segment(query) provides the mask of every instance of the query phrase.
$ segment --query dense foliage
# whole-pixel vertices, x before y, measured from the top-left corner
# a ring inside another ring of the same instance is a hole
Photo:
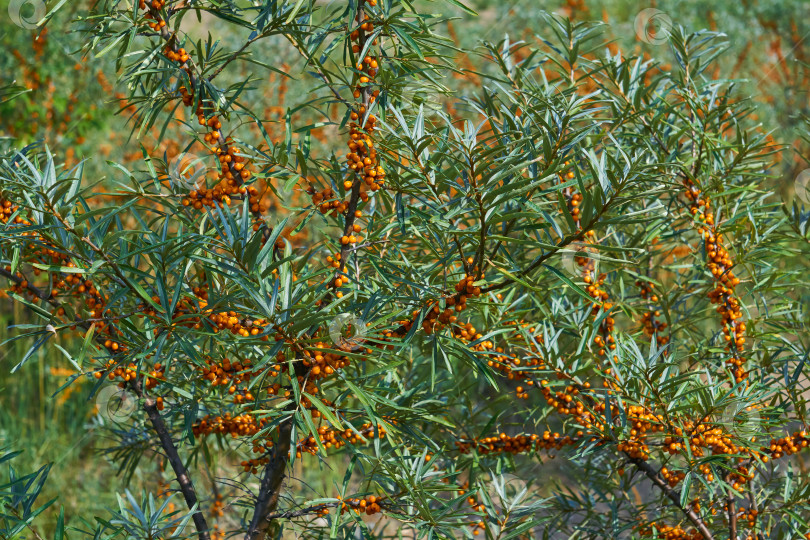
[[[807,315],[803,309],[809,216],[800,199],[788,206],[774,195],[777,174],[796,167],[756,118],[762,109],[719,72],[728,55],[723,34],[674,27],[654,38],[673,60],[667,64],[608,42],[606,24],[546,14],[536,19],[536,39],[483,41],[473,49],[452,35],[445,11],[476,15],[463,5],[367,0],[346,3],[105,0],[84,11],[58,3],[38,22],[53,32],[61,17],[72,17],[86,61],[76,71],[94,73],[128,123],[137,153],[103,165],[51,153],[50,135],[16,120],[0,162],[0,270],[11,300],[32,314],[13,334],[28,347],[13,358],[12,372],[23,373],[38,354],[62,355],[71,368],[60,393],[77,387],[99,407],[108,438],[105,455],[119,467],[119,507],[97,515],[72,516],[62,510],[46,528],[58,538],[370,537],[603,538],[810,538],[810,488],[800,453],[807,445]],[[51,467],[22,476],[12,471],[0,492],[0,530],[6,537],[41,533],[37,520],[53,501],[36,503]],[[124,490],[129,480],[154,466],[161,482],[141,495]],[[33,94],[8,85],[1,105],[12,112]],[[88,101],[65,104],[92,112]]]

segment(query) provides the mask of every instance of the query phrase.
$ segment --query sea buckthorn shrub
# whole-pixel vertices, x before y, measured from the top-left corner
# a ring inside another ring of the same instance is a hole
[[[153,494],[123,497],[114,515],[68,521],[69,535],[114,538],[438,537],[535,538],[799,538],[810,534],[808,492],[801,454],[810,441],[806,427],[806,316],[800,304],[804,273],[788,263],[806,254],[807,211],[775,202],[769,183],[775,148],[750,117],[755,108],[728,82],[707,75],[725,51],[722,35],[674,29],[668,43],[678,63],[671,67],[606,49],[601,25],[547,16],[540,45],[502,41],[468,51],[481,64],[473,73],[450,59],[454,43],[440,32],[446,21],[406,2],[366,0],[335,4],[105,0],[84,21],[89,52],[116,54],[133,125],[182,122],[203,166],[188,176],[145,153],[136,164],[110,164],[110,182],[102,183],[36,147],[11,150],[0,160],[0,269],[9,297],[30,309],[39,322],[19,329],[34,344],[13,369],[25,369],[30,356],[59,336],[73,336],[72,346],[58,346],[96,397],[112,389],[125,405],[111,415],[109,455],[127,472],[153,462],[161,473]],[[284,141],[271,138],[244,91],[280,70],[264,52],[282,42],[297,58],[281,74],[306,79],[312,90],[293,98],[317,120],[298,126],[287,113]],[[218,76],[248,64],[254,72],[239,84],[221,84]],[[296,470],[334,474],[332,485],[305,482]],[[413,88],[454,104],[449,110],[414,99]],[[329,144],[313,147],[310,131],[326,125],[333,134]],[[215,32],[237,32],[243,43],[231,50],[220,45]],[[195,40],[186,32],[195,19],[208,25],[209,40]],[[453,81],[460,72],[478,83],[461,93]]]

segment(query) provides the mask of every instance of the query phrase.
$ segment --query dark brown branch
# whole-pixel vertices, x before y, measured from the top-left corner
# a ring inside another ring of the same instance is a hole
[[[259,540],[264,539],[272,519],[270,515],[276,507],[279,499],[281,484],[285,476],[285,472],[291,450],[293,419],[292,414],[278,426],[279,431],[270,460],[266,466],[254,508],[254,513],[244,540]],[[295,402],[288,406],[288,410],[294,410],[296,406]]]
[[[732,540],[737,540],[737,520],[736,507],[733,487],[729,485],[727,489],[727,508],[729,527],[729,538]],[[730,472],[726,479],[727,483],[729,480],[731,475]]]
[[[200,509],[195,490],[187,469],[180,456],[164,421],[158,409],[156,400],[149,396],[144,396],[139,383],[133,381],[128,385],[142,401],[144,410],[148,417],[172,468],[189,511],[196,506],[196,510],[192,517],[198,533],[199,540],[210,540],[209,528],[204,515]]]
[[[28,282],[25,287],[28,291],[39,299],[48,303],[57,308],[61,307],[61,304],[50,294],[33,285],[29,281],[9,272],[2,268],[0,268],[0,275],[14,282],[15,284],[19,285],[24,281]]]
[[[349,202],[345,216],[345,222],[343,236],[350,236],[353,231],[353,227],[356,217],[355,213],[360,199],[361,186],[363,181],[363,175],[356,172],[351,191]],[[365,86],[360,89],[364,112],[357,111],[361,126],[365,123],[365,116],[370,115],[371,93],[368,86]],[[335,275],[339,275],[341,271],[346,265],[346,258],[351,247],[348,242],[341,245],[339,268]],[[357,9],[356,20],[358,24],[362,24],[364,17],[363,4],[361,0]],[[359,27],[359,38],[358,42],[361,50],[364,48],[366,41],[365,31]]]
[[[756,512],[758,519],[759,510],[753,486],[752,485],[748,492],[748,497],[750,508],[751,509]],[[757,540],[764,540],[762,533],[759,531],[757,531],[758,525],[757,527],[756,522],[752,530],[756,533]]]
[[[628,456],[630,461],[652,481],[654,485],[662,491],[698,530],[705,540],[714,540],[713,536],[699,515],[693,509],[686,507],[681,504],[681,497],[679,492],[671,488],[668,484],[648,462],[638,458],[633,458]]]

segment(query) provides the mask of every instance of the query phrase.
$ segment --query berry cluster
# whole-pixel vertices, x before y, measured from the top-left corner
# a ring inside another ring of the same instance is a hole
[[[482,455],[501,453],[515,454],[535,451],[543,449],[548,450],[554,449],[558,450],[567,445],[574,445],[577,441],[569,436],[562,436],[558,433],[552,433],[546,430],[541,437],[536,434],[510,436],[505,433],[501,433],[497,436],[467,441],[456,441],[456,446],[461,453],[466,454],[473,450]]]
[[[378,438],[383,439],[386,435],[386,431],[382,424],[378,424],[376,428],[370,423],[364,423],[357,432],[348,428],[342,431],[335,430],[326,426],[320,426],[317,430],[319,440],[322,446],[327,449],[333,448],[338,449],[349,443],[353,445],[366,443],[371,439]],[[314,455],[318,453],[319,449],[315,437],[311,435],[297,443],[296,452],[297,457],[301,457],[303,453],[308,453]]]
[[[337,199],[333,189],[331,187],[327,187],[321,190],[317,190],[311,184],[307,189],[307,193],[310,195],[312,202],[323,215],[329,214],[334,217],[345,212],[348,207],[348,202]]]
[[[264,419],[257,419],[254,415],[248,414],[240,414],[233,417],[229,412],[221,416],[215,416],[207,415],[195,422],[192,427],[192,431],[195,436],[205,435],[213,433],[227,435],[235,438],[256,435],[268,422]]]
[[[166,21],[157,13],[165,6],[166,0],[152,0],[147,3],[146,0],[139,0],[139,9],[149,11],[145,14],[145,18],[154,22],[149,22],[147,23],[150,28],[155,31],[159,31],[166,26]]]
[[[650,338],[655,336],[658,346],[666,345],[669,341],[669,336],[664,335],[664,331],[668,328],[668,324],[657,319],[662,316],[659,310],[650,307],[649,310],[643,313],[641,321],[643,334]],[[649,302],[648,303],[655,304],[660,300],[655,293],[650,282],[642,280],[637,280],[635,285],[639,287],[641,297]]]
[[[769,446],[766,450],[769,451],[772,457],[777,459],[786,456],[792,455],[807,447],[810,442],[807,431],[803,430],[794,432],[792,435],[772,440]],[[766,460],[767,456],[763,456],[763,460]]]
[[[723,244],[723,238],[717,228],[710,198],[704,195],[693,181],[686,178],[683,182],[691,214],[699,225],[697,229],[703,239],[708,260],[707,267],[716,281],[715,287],[708,295],[711,302],[717,305],[717,310],[721,316],[724,336],[727,343],[726,349],[731,354],[727,361],[732,367],[736,381],[740,382],[747,377],[744,367],[745,361],[742,352],[745,342],[745,324],[742,320],[741,306],[735,295],[735,288],[740,282],[732,270],[734,263]]]
[[[203,139],[209,145],[220,164],[221,173],[214,187],[209,189],[204,185],[192,190],[181,201],[184,206],[200,209],[213,206],[215,202],[228,205],[235,196],[249,197],[250,210],[254,217],[254,230],[258,230],[262,223],[261,217],[268,207],[261,199],[263,195],[254,187],[246,188],[242,185],[252,177],[248,162],[239,149],[233,145],[233,139],[222,135],[222,125],[213,102],[205,99],[199,99],[195,112],[200,125],[208,128]],[[178,45],[176,35],[169,34],[164,51],[164,56],[179,67],[193,85],[194,77],[190,56],[186,50]],[[140,0],[140,9],[147,11],[145,17],[156,22],[148,24],[155,30],[165,27],[166,21],[161,17],[159,11],[165,6],[165,0],[154,0],[147,4],[144,0]],[[179,93],[185,106],[190,107],[195,103],[195,96],[184,86],[180,86]]]
[[[641,325],[642,324],[644,334],[649,337],[656,336],[656,341],[659,346],[666,345],[669,341],[669,337],[661,333],[669,326],[664,322],[656,319],[661,316],[661,312],[657,310],[642,313]]]
[[[655,524],[649,526],[640,528],[640,533],[645,536],[657,536],[657,538],[664,540],[702,540],[703,536],[699,531],[691,529],[690,530],[686,530],[678,526],[670,526]]]
[[[375,77],[379,70],[379,58],[370,52],[370,48],[379,45],[376,38],[369,44],[366,36],[375,29],[365,8],[376,6],[376,0],[360,0],[355,19],[358,27],[350,33],[351,51],[357,55],[370,44],[369,51],[364,58],[355,65],[356,69],[353,97],[357,100],[350,111],[348,150],[345,157],[349,174],[343,182],[343,188],[350,196],[348,201],[333,200],[334,193],[331,187],[317,193],[311,186],[308,191],[322,213],[341,214],[345,216],[345,225],[340,240],[340,257],[335,256],[329,264],[339,261],[336,274],[329,286],[337,289],[347,282],[345,271],[346,257],[349,247],[362,241],[361,232],[362,228],[355,220],[361,215],[356,212],[358,204],[369,202],[369,193],[383,188],[386,174],[380,162],[373,135],[376,130],[377,117],[371,113],[371,108],[379,95],[379,89],[373,89]],[[339,299],[343,295],[339,290],[336,295]]]
[[[581,270],[583,280],[586,284],[586,290],[589,296],[594,300],[592,304],[592,317],[597,318],[601,312],[610,310],[613,306],[609,301],[609,295],[604,286],[607,276],[603,273],[597,275],[595,257],[578,255],[574,255],[574,261]],[[596,250],[590,246],[598,244],[595,231],[589,230],[582,231],[581,214],[580,206],[583,200],[582,195],[576,192],[572,186],[564,187],[562,192],[567,204],[567,208],[578,231],[581,231],[584,245],[580,251],[589,252]],[[598,356],[604,356],[607,350],[612,350],[616,348],[613,332],[615,324],[613,317],[607,316],[600,322],[599,335],[594,337],[594,342],[598,348]],[[574,167],[567,160],[563,165],[572,167],[564,174],[558,174],[559,183],[565,183],[575,178]]]
[[[336,352],[328,352],[329,346],[326,342],[316,342],[313,348],[304,351],[303,365],[309,368],[309,378],[314,381],[325,378],[333,374],[335,370],[347,367],[350,363],[349,358]]]
[[[11,218],[17,211],[19,207],[8,200],[0,196],[0,223],[7,224]],[[16,216],[14,223],[17,224],[21,224],[25,225],[26,220],[25,220],[20,216]]]
[[[341,514],[347,511],[353,511],[358,514],[363,513],[369,516],[381,512],[382,509],[380,504],[384,499],[384,497],[377,497],[373,495],[369,495],[361,498],[346,498],[341,504]]]
[[[481,295],[481,288],[474,285],[475,278],[467,274],[455,287],[456,293],[444,299],[445,309],[440,308],[440,301],[435,301],[428,310],[422,323],[422,329],[428,335],[440,331],[447,326],[457,322],[457,313],[466,309],[467,299],[471,297],[475,298]],[[407,333],[420,314],[418,310],[413,312],[410,320],[401,321],[400,333]],[[478,272],[476,267],[472,272]],[[394,335],[393,330],[389,335]]]
[[[227,330],[235,335],[239,335],[243,337],[257,336],[263,333],[267,322],[263,319],[251,319],[238,316],[236,312],[232,311],[227,312],[213,313],[208,318],[212,324],[215,332],[222,330]],[[269,339],[266,335],[261,336],[265,341]]]

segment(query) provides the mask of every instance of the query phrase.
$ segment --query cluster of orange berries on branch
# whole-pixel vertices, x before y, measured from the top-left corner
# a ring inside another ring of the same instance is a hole
[[[471,507],[474,512],[484,512],[486,508],[483,504],[478,501],[474,496],[470,496],[467,498],[467,502]],[[457,492],[459,496],[463,495],[469,488],[469,482],[464,482],[459,486],[460,488]]]
[[[579,223],[581,219],[581,213],[580,206],[584,197],[578,193],[572,193],[568,198],[568,203],[569,211],[571,215],[574,222]],[[572,172],[567,174],[573,175],[575,173]],[[571,187],[566,189],[571,190]]]
[[[257,474],[260,468],[269,463],[270,460],[269,455],[269,451],[272,449],[273,445],[272,441],[267,441],[264,446],[256,444],[254,444],[253,453],[262,454],[260,457],[244,460],[240,463],[243,468],[243,471],[247,473]]]
[[[165,56],[171,61],[179,63],[184,64],[188,61],[190,57],[184,48],[179,48],[175,51],[171,46],[167,46],[164,50]]]
[[[330,267],[337,269],[340,268],[340,262],[342,255],[338,252],[334,254],[326,257],[326,261]]]
[[[464,341],[473,341],[479,339],[484,336],[471,324],[473,323],[469,323],[456,325],[453,328],[453,333],[455,337]],[[490,342],[482,342],[480,345],[485,349],[490,349],[495,345]]]
[[[755,509],[743,509],[738,515],[738,523],[744,524],[746,526],[751,529],[755,528],[757,521],[759,512]],[[753,537],[749,536],[752,540],[753,540]]]
[[[581,389],[579,385],[569,384],[563,388],[553,391],[548,380],[541,380],[539,384],[542,393],[549,406],[556,409],[559,414],[570,415],[580,417],[586,413],[585,405],[579,397]],[[590,389],[590,383],[586,382],[582,385],[582,389]],[[557,376],[562,377],[562,373]]]
[[[362,237],[356,235],[356,233],[360,233],[362,229],[360,225],[356,223],[354,223],[348,235],[345,235],[341,237],[340,241],[342,245],[354,244],[362,241]]]
[[[212,517],[216,518],[224,516],[224,506],[223,497],[221,493],[217,493],[214,500],[211,505],[209,512]]]
[[[213,433],[226,435],[230,435],[234,438],[256,435],[267,423],[267,419],[257,419],[254,415],[246,414],[240,414],[233,417],[229,412],[221,416],[215,416],[207,415],[196,422],[192,427],[192,431],[195,436],[205,435]]]
[[[689,202],[690,212],[699,223],[698,232],[702,235],[708,259],[707,267],[716,281],[715,288],[708,295],[711,302],[717,305],[717,311],[721,314],[724,336],[727,343],[726,350],[732,354],[727,361],[733,368],[736,382],[741,382],[747,375],[744,368],[745,358],[740,354],[745,344],[745,324],[742,320],[741,306],[735,295],[735,287],[741,282],[732,270],[734,263],[723,244],[723,238],[717,229],[710,199],[704,195],[694,182],[687,178],[683,180],[685,195]]]
[[[227,165],[223,167],[225,177],[212,188],[200,186],[189,192],[188,196],[182,199],[183,206],[191,206],[198,210],[204,207],[213,207],[215,202],[227,205],[231,203],[231,197],[247,195],[251,212],[255,214],[262,214],[267,211],[268,205],[262,201],[262,193],[254,186],[241,186],[242,182],[236,179]],[[241,162],[237,162],[232,168],[238,172],[241,179],[241,173],[249,174]],[[230,147],[222,154],[227,157],[232,157],[235,152],[234,147]],[[259,224],[255,223],[254,230],[258,230]],[[242,160],[240,155],[235,158]]]
[[[203,377],[210,382],[211,386],[231,386],[229,390],[231,394],[236,389],[231,385],[236,385],[253,378],[256,374],[250,371],[251,362],[248,358],[241,361],[232,362],[227,358],[220,362],[207,361],[207,365],[201,372]]]
[[[477,521],[479,522],[473,524],[472,527],[472,531],[471,531],[473,535],[477,535],[482,531],[484,530],[486,526],[484,521]]]
[[[107,364],[107,369],[109,369],[108,376],[109,380],[114,380],[118,377],[124,383],[130,382],[135,380],[138,372],[138,366],[134,363],[130,363],[126,366],[116,366],[114,360],[109,360]],[[98,371],[93,375],[98,379],[102,378],[102,373]],[[112,366],[115,366],[111,369]]]
[[[672,471],[666,467],[662,467],[660,473],[663,479],[668,483],[670,487],[674,487],[680,483],[686,476],[684,472],[680,471]]]
[[[642,527],[639,532],[645,536],[652,536],[654,533],[660,540],[702,540],[703,536],[699,531],[690,529],[691,530],[686,530],[678,526],[669,526],[654,524],[650,525],[652,526]]]
[[[529,371],[545,365],[538,347],[543,340],[542,336],[534,336],[530,342],[525,345],[531,354],[527,357],[521,358],[520,356],[507,354],[506,350],[502,347],[495,347],[489,340],[475,345],[474,350],[482,351],[488,349],[493,350],[495,354],[487,361],[488,366],[506,375],[507,379],[519,381],[527,380],[528,386],[532,386],[536,383],[530,379]],[[523,321],[506,321],[505,326],[519,326],[523,329],[527,329],[529,334],[534,335],[536,328]],[[517,397],[523,399],[529,398],[522,386],[517,386]],[[516,331],[513,339],[517,341],[525,341],[524,335]],[[480,339],[481,334],[475,334],[475,339]],[[464,338],[464,335],[457,334],[457,337]]]
[[[639,290],[640,295],[643,299],[648,300],[654,303],[658,302],[659,298],[655,293],[652,285],[650,282],[642,280],[637,280],[635,283]]]
[[[505,350],[501,347],[496,347],[493,352],[497,353],[487,361],[488,366],[506,375],[507,379],[521,381],[528,379],[529,375],[525,370],[530,370],[534,368],[541,367],[545,365],[544,361],[538,356],[533,356],[526,359],[522,359],[517,356],[505,354]],[[519,386],[517,392],[519,398],[524,399],[529,396],[524,391],[523,387]],[[535,385],[531,379],[526,382],[530,386]],[[482,342],[479,346],[485,345]]]
[[[591,297],[595,300],[593,307],[594,313],[598,313],[601,308],[609,309],[610,305],[604,305],[603,303],[610,298],[602,286],[605,281],[607,276],[603,273],[598,275],[595,274],[595,264],[592,258],[586,257],[575,257],[577,264],[583,268],[583,279],[587,285],[586,290]]]
[[[547,431],[541,436],[535,434],[510,436],[505,433],[501,433],[497,436],[480,438],[469,441],[456,441],[456,446],[461,453],[466,454],[473,450],[482,455],[502,453],[516,454],[526,452],[530,452],[543,449],[548,450],[554,449],[558,450],[567,445],[575,444],[576,440],[567,435],[562,436],[558,433]],[[580,437],[582,432],[577,433]]]
[[[239,335],[243,337],[257,336],[263,333],[267,323],[265,319],[258,319],[240,318],[235,311],[229,311],[227,312],[213,313],[208,318],[214,328],[215,333],[222,330],[227,330],[235,335]],[[262,335],[261,339],[265,341],[269,339],[267,335]]]
[[[222,124],[216,114],[211,114],[207,117],[201,100],[195,112],[200,125],[207,127],[209,131],[204,136],[205,142],[212,146],[221,166],[221,181],[212,189],[208,189],[204,186],[197,190],[193,190],[181,203],[185,206],[192,206],[198,210],[205,206],[212,207],[215,201],[225,204],[229,204],[233,195],[246,193],[242,185],[252,177],[245,158],[240,155],[239,149],[232,146],[233,140],[229,137],[223,137],[221,133]],[[184,48],[168,43],[163,51],[167,59],[180,64],[191,79],[190,69],[184,66],[191,58]],[[145,17],[160,20],[156,25],[149,23],[155,30],[165,25],[165,21],[159,19],[157,11],[165,5],[165,0],[155,0],[148,4],[141,0],[140,7],[149,11]],[[248,192],[251,212],[256,216],[263,214],[267,209],[254,187],[254,192]],[[183,86],[179,91],[185,106],[192,106],[195,97]],[[260,226],[258,216],[253,230],[258,230]],[[208,101],[209,113],[212,108]]]
[[[646,460],[649,456],[649,448],[645,441],[649,433],[660,433],[665,431],[664,418],[647,410],[643,407],[637,405],[628,407],[626,412],[627,418],[631,428],[629,434],[629,438],[620,442],[617,446],[617,450],[627,454],[630,458]]]
[[[349,151],[346,155],[348,168],[361,177],[363,182],[360,186],[359,198],[364,202],[368,202],[369,197],[367,190],[376,191],[384,186],[385,172],[379,162],[378,156],[371,135],[375,130],[376,118],[373,114],[369,114],[362,131],[355,122],[350,122],[350,139],[348,145]],[[347,178],[344,182],[344,187],[347,191],[352,189],[354,181]],[[365,113],[365,106],[359,106],[360,115]],[[352,112],[350,116],[355,117],[359,114]]]
[[[772,440],[769,446],[766,450],[769,451],[773,458],[779,458],[792,455],[807,447],[810,443],[810,439],[807,431],[803,430],[794,432],[792,435]],[[767,456],[763,456],[763,460],[766,461]]]
[[[380,505],[384,498],[382,497],[377,497],[373,495],[369,495],[362,498],[346,498],[341,504],[341,514],[350,510],[359,514],[364,513],[369,516],[380,512],[382,509]]]
[[[575,257],[577,264],[583,267],[583,280],[587,284],[586,291],[594,300],[592,307],[592,315],[596,318],[601,311],[609,311],[613,305],[609,302],[609,295],[603,286],[608,276],[604,273],[597,275],[595,271],[595,264],[593,259],[586,257]],[[600,335],[595,336],[594,342],[599,348],[598,354],[603,357],[606,353],[606,349],[615,350],[615,340],[612,334],[615,324],[613,317],[607,316],[602,321],[600,325]],[[588,233],[593,233],[593,231],[588,231]]]
[[[364,423],[357,432],[349,428],[342,431],[335,430],[326,426],[320,426],[317,430],[318,438],[322,446],[327,449],[333,448],[338,449],[350,442],[352,445],[363,444],[372,439],[377,438],[381,439],[385,438],[387,432],[382,424],[378,424],[375,431],[374,426],[370,423]],[[318,443],[314,436],[310,435],[297,443],[296,450],[296,456],[300,458],[305,452],[314,455],[319,451]]]
[[[222,124],[216,115],[212,115],[207,119],[201,108],[198,108],[197,112],[199,124],[210,129],[204,136],[205,142],[215,146],[215,153],[220,164],[225,182],[223,189],[229,188],[228,194],[233,195],[238,192],[243,193],[245,192],[237,189],[251,178],[248,161],[241,153],[240,149],[234,145],[231,137],[223,138],[221,132]],[[260,200],[250,200],[251,209],[254,213],[260,210],[252,207],[260,204]],[[250,197],[258,197],[258,192],[248,192]],[[220,144],[223,139],[225,144]]]
[[[312,350],[304,351],[303,365],[309,368],[309,378],[314,381],[327,377],[335,372],[335,370],[346,367],[351,363],[347,356],[325,350],[330,348],[325,342],[316,342]]]
[[[704,448],[710,448],[714,454],[734,454],[742,450],[734,444],[732,438],[719,426],[704,424],[693,426],[689,422],[685,423],[686,432],[690,435],[686,440],[693,455],[701,458],[704,454]],[[673,455],[679,453],[683,450],[684,436],[683,438],[684,429],[676,428],[673,435],[666,436],[663,441],[663,447],[665,451]]]
[[[377,118],[368,111],[379,95],[379,90],[370,90],[379,68],[378,59],[367,54],[356,66],[359,73],[353,95],[359,101],[350,112],[348,151],[345,156],[350,175],[343,182],[344,191],[352,193],[352,197],[365,203],[369,200],[369,191],[373,192],[379,190],[384,184],[385,172],[379,160],[372,136],[376,129]],[[313,199],[313,203],[325,214],[329,212],[342,214],[349,211],[349,206],[356,202],[332,201],[334,194],[330,187],[318,193],[310,187],[309,192]],[[357,19],[361,26],[350,34],[353,53],[358,54],[366,45],[366,35],[373,30],[373,24],[366,13],[362,22],[358,11]],[[356,235],[362,231],[360,225],[352,222],[359,215],[346,216],[347,224],[340,241],[343,246],[357,243],[363,239]],[[370,45],[377,46],[376,38]],[[335,288],[341,286],[334,283]],[[359,7],[363,7],[362,1]]]
[[[471,508],[473,512],[478,512],[483,513],[486,511],[486,507],[473,496],[469,496],[466,501]],[[476,535],[485,528],[485,524],[483,521],[479,521],[472,524],[472,534]],[[458,496],[464,495],[465,491],[469,489],[469,482],[465,482],[459,487],[463,488],[458,490]]]
[[[647,460],[650,455],[649,447],[645,442],[638,440],[629,440],[625,441],[622,441],[617,444],[617,451],[627,454],[630,458],[635,459]]]
[[[312,202],[322,214],[326,215],[331,213],[333,217],[346,211],[348,207],[347,202],[336,199],[334,191],[330,186],[318,191],[311,184],[307,189],[307,193],[310,195]]]
[[[659,346],[666,345],[669,341],[669,336],[663,335],[663,331],[668,328],[668,324],[657,319],[661,314],[659,310],[655,310],[643,313],[641,321],[644,334],[649,337],[656,336],[656,341]]]
[[[251,174],[248,161],[241,153],[239,148],[232,145],[233,141],[230,137],[225,138],[225,145],[220,145],[219,143],[222,136],[220,132],[221,124],[215,115],[207,120],[207,124],[211,131],[205,135],[205,141],[217,145],[215,152],[222,168],[224,178],[231,186],[235,185],[240,186],[251,178]],[[256,212],[260,210],[257,208],[252,208],[260,203],[258,199],[256,200],[251,200],[251,211]],[[206,125],[206,120],[201,113],[199,119],[201,125]],[[259,194],[258,193],[249,193],[250,197],[255,197]]]
[[[159,363],[155,363],[153,367],[149,372],[144,385],[146,389],[151,389],[155,388],[160,381],[165,380],[165,374],[166,366]]]
[[[447,325],[455,323],[458,320],[456,314],[466,309],[466,302],[469,297],[477,297],[481,295],[481,291],[480,287],[474,285],[475,278],[467,274],[455,287],[456,294],[445,299],[445,309],[441,310],[439,302],[435,302],[432,307],[428,310],[422,323],[422,328],[427,334],[431,334],[442,329]],[[418,317],[418,311],[411,314],[414,320]],[[477,268],[472,271],[477,272]]]
[[[0,196],[0,223],[7,224],[13,214],[18,210],[18,206],[14,204],[10,201]],[[25,226],[24,220],[21,216],[17,216],[13,223],[18,224],[24,224]]]
[[[612,308],[612,304],[608,302],[609,295],[603,286],[607,276],[603,273],[597,275],[595,260],[588,256],[576,255],[573,260],[582,270],[583,280],[587,284],[586,290],[590,297],[594,299],[592,306],[592,314],[595,318],[602,310],[607,311]],[[615,341],[612,335],[615,323],[613,317],[606,317],[600,324],[600,335],[595,337],[594,341],[599,348],[599,355],[604,356],[607,349],[612,350],[616,348]],[[581,216],[580,206],[583,200],[583,196],[575,191],[573,187],[569,186],[563,189],[563,193],[568,209],[577,228],[581,228],[580,220]],[[592,245],[597,243],[595,230],[587,230],[582,233],[585,246]],[[561,184],[576,178],[572,169],[564,174],[557,174]],[[570,162],[566,161],[563,166],[568,166]]]
[[[583,196],[575,191],[573,187],[569,186],[563,189],[563,195],[567,203],[568,210],[571,215],[574,222],[578,227],[581,217],[581,212],[579,207],[583,201]],[[576,176],[573,170],[569,169],[566,173],[558,173],[558,179],[560,184],[573,180]],[[570,161],[566,161],[562,166],[567,167],[570,165]]]
[[[155,21],[147,23],[152,30],[157,31],[166,26],[166,22],[155,13],[166,5],[166,0],[151,0],[147,2],[146,0],[139,0],[139,9],[144,10],[150,10],[144,17],[147,19]]]

